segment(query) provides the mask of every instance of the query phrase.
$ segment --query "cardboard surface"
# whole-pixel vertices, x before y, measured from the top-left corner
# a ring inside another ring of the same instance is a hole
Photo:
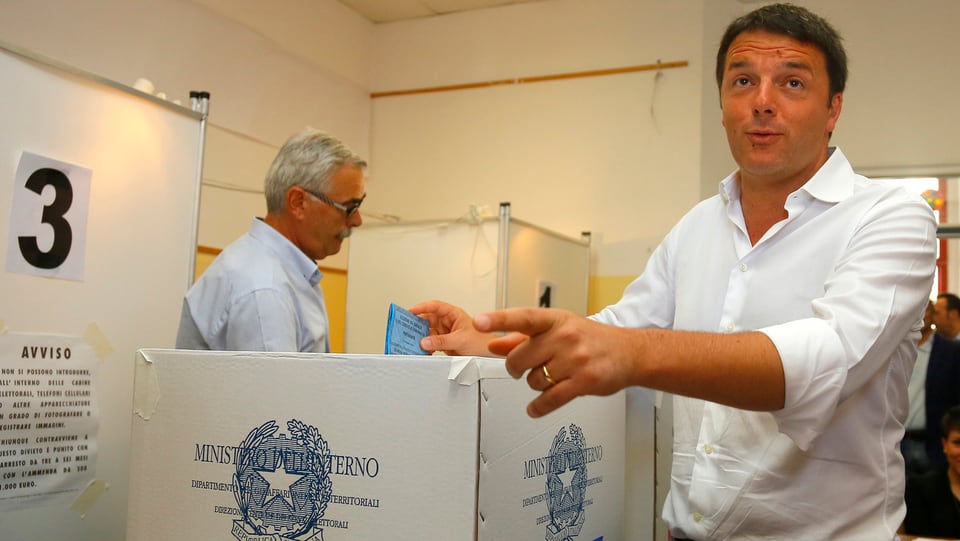
[[[581,397],[541,419],[530,419],[523,408],[535,395],[524,382],[507,379],[482,379],[481,383],[480,490],[479,494],[480,540],[489,541],[522,539],[551,541],[570,540],[624,539],[622,529],[624,490],[624,454],[625,406],[623,392],[611,397]]]
[[[127,538],[131,541],[170,539],[372,540],[376,539],[499,540],[622,540],[624,423],[624,396],[580,399],[544,419],[530,420],[523,410],[533,394],[522,381],[511,380],[498,360],[449,357],[247,353],[144,350],[137,355],[136,411],[133,415],[131,479]]]

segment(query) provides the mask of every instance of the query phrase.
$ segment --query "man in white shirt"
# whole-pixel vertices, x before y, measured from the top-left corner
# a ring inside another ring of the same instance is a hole
[[[841,111],[847,70],[841,38],[825,20],[803,8],[782,4],[761,7],[731,23],[716,56],[723,126],[739,169],[721,182],[720,194],[698,204],[676,224],[652,255],[643,274],[628,287],[620,301],[588,319],[560,310],[517,308],[468,317],[461,309],[434,300],[411,308],[430,322],[433,335],[422,340],[423,349],[462,354],[505,354],[508,371],[542,393],[527,406],[528,415],[541,417],[580,395],[607,395],[633,385],[674,392],[674,464],[663,515],[675,539],[846,539],[893,540],[904,515],[904,462],[899,450],[907,408],[907,384],[914,361],[921,318],[933,281],[937,228],[931,209],[919,198],[895,186],[858,176],[840,150],[828,145]],[[495,338],[486,333],[510,332]]]
[[[319,283],[322,276],[316,261],[337,253],[352,229],[363,224],[359,209],[364,197],[364,170],[367,163],[336,138],[317,130],[307,128],[289,139],[276,156],[265,178],[266,217],[253,219],[250,231],[224,249],[185,295],[177,339],[177,349],[196,349],[293,352],[329,352],[329,328],[326,307]]]

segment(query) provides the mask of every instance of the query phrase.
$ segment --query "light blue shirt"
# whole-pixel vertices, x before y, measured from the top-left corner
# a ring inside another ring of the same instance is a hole
[[[275,229],[259,219],[254,219],[249,232],[224,249],[185,296],[176,346],[181,349],[294,352],[329,352],[329,329],[324,297],[319,285],[322,275],[315,262]]]

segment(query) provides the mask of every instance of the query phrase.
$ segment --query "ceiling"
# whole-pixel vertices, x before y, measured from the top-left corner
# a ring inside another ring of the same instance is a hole
[[[494,7],[512,4],[526,3],[541,0],[338,0],[343,4],[359,13],[372,22],[381,23],[432,16],[464,11]]]

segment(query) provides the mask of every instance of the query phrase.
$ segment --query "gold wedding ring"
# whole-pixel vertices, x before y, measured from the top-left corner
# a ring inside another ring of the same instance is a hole
[[[556,382],[552,377],[545,364],[544,364],[542,365],[541,366],[541,370],[546,380],[550,386],[556,385]]]

